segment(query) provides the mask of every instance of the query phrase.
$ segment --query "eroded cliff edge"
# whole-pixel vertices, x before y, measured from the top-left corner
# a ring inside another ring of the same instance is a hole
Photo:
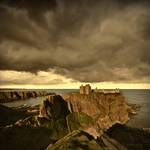
[[[13,91],[9,90],[11,91],[0,90],[0,103],[4,103],[20,100],[25,100],[30,98],[34,98],[42,96],[46,96],[54,93],[49,93],[45,91],[40,91],[34,90],[36,91],[30,90],[32,91],[28,90],[17,91]]]
[[[77,94],[65,94],[61,96],[68,102],[68,107],[71,113],[72,112],[83,112],[88,115],[92,117],[96,122],[101,129],[106,129],[110,128],[113,124],[119,123],[122,124],[126,123],[129,119],[129,113],[131,112],[132,108],[126,103],[125,98],[121,93],[117,94],[109,94],[97,93],[93,93],[88,95],[84,94],[79,94],[75,93]]]
[[[1,133],[0,140],[0,144],[3,149],[15,148],[16,149],[44,149],[47,147],[48,150],[56,149],[60,150],[75,149],[77,148],[82,149],[90,149],[94,150],[101,149],[121,150],[130,149],[136,149],[140,146],[136,146],[137,142],[146,141],[146,142],[140,144],[141,150],[145,150],[149,146],[150,134],[142,130],[137,130],[125,128],[121,125],[124,124],[129,119],[129,115],[132,109],[128,104],[126,104],[124,96],[121,94],[110,94],[94,93],[87,95],[75,93],[75,94],[56,95],[52,95],[45,99],[39,107],[39,113],[33,114],[29,113],[31,108],[27,108],[23,113],[23,117],[18,116],[19,120],[17,121],[11,121],[11,124],[5,123],[5,118],[3,118],[3,124],[0,129]],[[6,117],[10,116],[16,120],[16,115],[19,113],[15,111],[17,110],[10,111],[9,115],[5,113]],[[12,139],[8,141],[11,144],[7,144],[7,138]],[[122,126],[116,127],[116,123],[118,123]],[[17,146],[15,142],[17,136]],[[7,112],[9,110],[2,108]],[[26,136],[23,135],[27,132]],[[23,143],[24,147],[21,147]],[[130,139],[128,138],[130,135]]]

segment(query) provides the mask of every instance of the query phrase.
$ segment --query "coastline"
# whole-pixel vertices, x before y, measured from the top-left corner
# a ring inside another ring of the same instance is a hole
[[[141,142],[145,146],[149,145],[148,141],[149,141],[150,132],[150,128],[138,128],[128,127],[127,122],[133,117],[137,115],[135,112],[139,111],[140,106],[136,104],[130,104],[125,102],[125,98],[119,94],[92,94],[88,95],[72,94],[67,95],[61,97],[56,95],[54,99],[55,95],[51,95],[49,100],[44,100],[42,104],[39,105],[19,108],[10,108],[2,106],[1,112],[3,123],[0,128],[2,134],[1,141],[0,145],[5,149],[9,147],[4,139],[8,138],[10,132],[13,128],[13,132],[10,137],[15,139],[16,136],[21,138],[18,139],[18,143],[23,143],[21,142],[29,138],[29,141],[24,142],[29,145],[28,149],[32,149],[36,147],[35,141],[30,137],[40,140],[40,136],[46,140],[38,142],[38,147],[42,147],[42,149],[54,148],[55,146],[60,147],[66,143],[70,143],[71,139],[78,138],[80,134],[86,139],[84,136],[88,137],[91,136],[95,144],[100,141],[104,144],[99,144],[95,146],[105,148],[103,147],[113,148],[120,147],[118,148],[124,147],[128,149],[133,149],[139,147],[139,146],[146,150],[146,148],[141,146],[142,145],[137,145],[137,141]],[[104,113],[99,116],[95,116],[99,110]],[[120,121],[116,120],[110,122],[109,116],[112,119],[121,119]],[[27,136],[23,137],[23,132],[27,132],[29,134]],[[11,146],[16,146],[13,140],[11,140]],[[71,133],[77,130],[77,136]],[[70,134],[69,138],[62,140],[66,135],[68,138],[68,134]],[[69,103],[66,105],[60,103],[60,101],[65,101],[62,103]],[[88,139],[88,146],[90,146],[90,139]],[[47,114],[51,114],[51,117],[47,116]],[[77,141],[82,144],[81,140]],[[128,113],[129,117],[125,117]],[[21,148],[18,144],[18,149]],[[67,108],[69,112],[66,113]],[[54,118],[51,120],[50,118]],[[99,119],[96,117],[100,117]],[[0,122],[2,123],[2,119]],[[35,134],[35,130],[37,131]],[[49,136],[51,137],[49,140]],[[47,111],[52,110],[49,112]]]
[[[0,91],[0,103],[5,103],[18,101],[23,100],[27,100],[27,99],[39,97],[46,96],[54,94],[55,93],[50,93],[45,91],[45,90],[40,91],[32,90],[23,90],[19,91],[15,90],[11,91],[11,90],[9,91]]]

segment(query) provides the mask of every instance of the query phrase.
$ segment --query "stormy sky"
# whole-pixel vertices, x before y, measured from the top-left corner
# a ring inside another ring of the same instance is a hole
[[[83,82],[94,83],[102,82],[146,84],[150,85],[150,0],[66,0],[1,0],[0,4],[0,81],[1,85],[22,85],[26,84],[43,85],[41,84],[49,85],[66,84]]]

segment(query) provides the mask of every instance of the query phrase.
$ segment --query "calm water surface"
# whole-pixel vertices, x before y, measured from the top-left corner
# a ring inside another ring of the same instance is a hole
[[[138,110],[138,114],[134,116],[134,118],[130,120],[127,124],[130,126],[135,127],[150,128],[150,90],[122,90],[122,92],[125,96],[126,97],[126,101],[130,103],[137,104],[141,105],[141,108],[139,112]],[[30,98],[32,99],[18,101],[6,103],[5,105],[11,107],[28,106],[33,106],[41,103],[46,97],[39,97],[37,98]],[[76,92],[79,90],[73,89],[51,89],[46,91],[50,92],[54,92],[59,94],[62,93],[72,92]]]
[[[129,126],[145,128],[150,128],[150,90],[122,90],[124,95],[125,95],[126,99],[127,102],[135,104],[139,104],[141,107],[139,112],[138,110],[138,114],[134,116],[134,118],[129,121],[128,124]]]
[[[41,102],[47,98],[47,96],[42,96],[44,97],[31,98],[29,99],[16,101],[12,102],[4,103],[5,106],[12,107],[16,107],[29,106],[33,106],[43,103]],[[56,89],[42,90],[44,89],[40,90],[35,89],[37,90],[32,89],[34,90],[32,91],[41,91],[46,91],[50,93],[56,93],[58,94],[72,92],[77,92],[80,90],[74,89]],[[26,91],[24,90],[18,90],[21,91]],[[10,90],[4,90],[6,91],[10,91]],[[11,90],[11,92],[12,91],[14,90]],[[14,91],[16,91],[15,89]],[[32,90],[30,90],[31,92]]]

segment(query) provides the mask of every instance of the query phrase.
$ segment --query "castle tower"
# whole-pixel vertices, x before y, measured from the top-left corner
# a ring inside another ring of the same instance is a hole
[[[85,94],[85,86],[81,85],[80,88],[80,94]]]
[[[91,92],[91,87],[88,83],[86,86],[85,84],[85,94],[90,94]]]
[[[80,88],[80,94],[90,94],[92,90],[91,91],[91,86],[88,84],[84,85],[86,86],[81,85]]]

